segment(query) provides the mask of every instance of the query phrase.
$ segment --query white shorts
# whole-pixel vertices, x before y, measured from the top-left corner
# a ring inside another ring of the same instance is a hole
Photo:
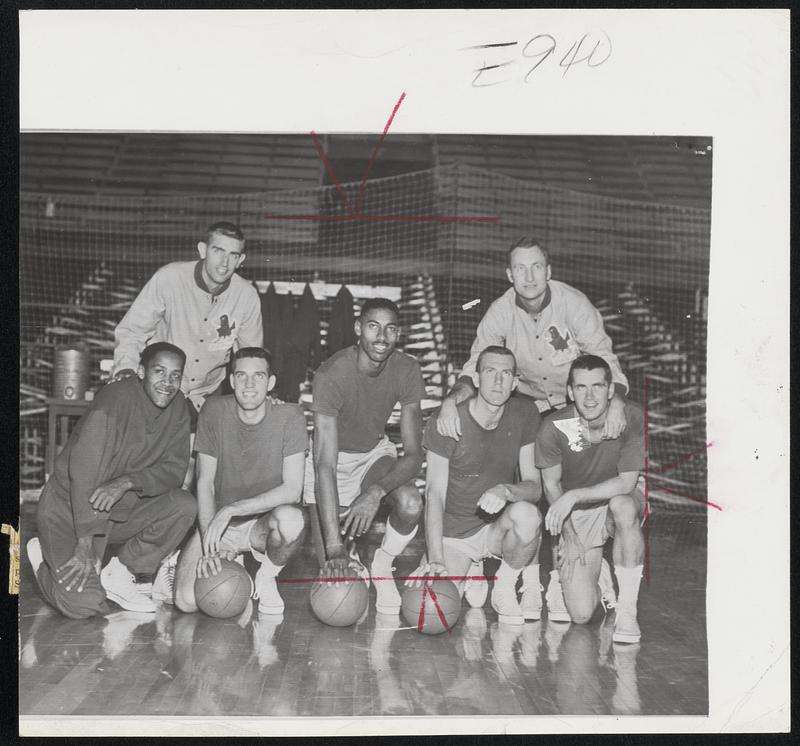
[[[474,562],[479,561],[488,557],[498,557],[490,552],[488,548],[489,533],[491,529],[491,525],[487,524],[469,537],[463,538],[443,537],[443,548],[445,555],[445,561],[450,551],[456,551],[468,557]]]
[[[340,507],[347,507],[356,499],[361,492],[363,479],[371,467],[380,459],[386,457],[397,458],[397,447],[385,436],[372,450],[365,453],[339,452],[336,473],[339,502]],[[307,505],[316,503],[314,462],[313,457],[306,459],[303,498],[303,503]],[[313,441],[310,448],[313,455]]]
[[[615,535],[615,526],[610,517],[608,504],[587,508],[574,508],[570,514],[573,525],[582,544],[585,549],[601,547],[605,544],[607,540]],[[631,493],[638,505],[642,524],[644,521],[644,511],[645,501],[643,493],[637,488]]]
[[[250,535],[253,528],[261,516],[253,518],[249,518],[240,522],[230,522],[223,533],[219,543],[220,551],[231,551],[239,554],[252,551],[250,540]]]

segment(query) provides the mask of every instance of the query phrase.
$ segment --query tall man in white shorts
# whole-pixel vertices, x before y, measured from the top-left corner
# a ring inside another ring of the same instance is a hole
[[[415,535],[422,510],[422,499],[413,482],[421,467],[421,404],[424,388],[420,367],[416,359],[395,349],[400,333],[398,308],[392,301],[384,298],[366,300],[354,326],[358,343],[333,354],[316,372],[313,383],[314,441],[313,467],[308,464],[304,498],[308,503],[316,500],[326,553],[322,574],[326,577],[341,577],[364,570],[359,561],[345,550],[345,540],[353,542],[368,530],[382,501],[389,502],[390,512],[381,546],[376,551],[370,569],[377,596],[376,607],[379,614],[398,614],[402,601],[392,575],[394,558],[401,553]],[[386,424],[396,403],[401,406],[400,425],[404,454],[398,458],[396,448],[386,435]]]
[[[545,517],[545,528],[554,536],[559,535],[558,556],[560,583],[551,581],[547,591],[549,613],[565,604],[568,617],[562,621],[588,623],[611,580],[602,554],[605,542],[613,537],[613,564],[619,587],[613,641],[625,643],[638,643],[641,635],[637,619],[637,601],[643,566],[644,544],[641,522],[644,515],[644,497],[636,484],[644,465],[644,431],[642,409],[631,401],[626,402],[626,427],[619,439],[603,440],[602,432],[614,391],[610,366],[599,356],[582,355],[572,363],[568,378],[568,390],[573,403],[545,418],[536,441],[536,465],[541,469],[545,494],[550,506]],[[563,603],[550,597],[563,592]]]
[[[177,564],[175,602],[180,611],[191,612],[197,609],[194,588],[195,578],[218,574],[221,558],[235,559],[249,551],[261,563],[254,582],[259,614],[282,615],[284,603],[277,589],[276,577],[292,555],[300,548],[305,530],[305,515],[298,505],[302,491],[304,462],[308,439],[302,409],[296,404],[275,404],[267,395],[276,383],[269,354],[263,348],[247,347],[234,352],[230,380],[234,395],[209,397],[200,413],[195,447],[198,455],[197,499],[199,527],[181,553]]]
[[[478,395],[457,405],[463,429],[459,440],[439,434],[434,417],[428,421],[423,440],[427,453],[427,477],[425,519],[427,553],[414,575],[446,575],[464,578],[472,564],[490,556],[502,559],[490,601],[501,623],[522,624],[525,619],[538,620],[541,615],[542,602],[538,558],[541,535],[541,514],[536,506],[541,494],[541,485],[534,457],[534,445],[540,422],[538,410],[530,400],[510,396],[517,384],[516,363],[513,353],[503,346],[489,346],[480,353],[473,378]],[[467,601],[474,606],[483,606],[485,593],[474,600],[467,590]],[[516,583],[523,570],[522,603],[517,599]],[[406,585],[422,584],[420,580],[407,580]],[[514,483],[517,466],[522,480]],[[462,591],[467,583],[460,579],[457,583]]]

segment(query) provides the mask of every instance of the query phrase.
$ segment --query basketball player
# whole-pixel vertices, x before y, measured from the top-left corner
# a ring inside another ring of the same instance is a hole
[[[260,614],[281,615],[285,604],[278,591],[276,577],[289,559],[301,546],[305,528],[305,515],[298,505],[303,485],[303,467],[308,441],[302,409],[296,404],[274,404],[267,394],[276,385],[269,353],[260,347],[242,347],[233,354],[230,382],[235,394],[209,398],[200,413],[195,448],[198,455],[197,499],[199,527],[177,559],[175,602],[180,610],[190,612],[197,610],[194,588],[195,578],[218,574],[221,558],[235,559],[245,552],[250,552],[261,564],[255,578],[255,590]]]
[[[101,389],[56,459],[54,471],[43,490],[36,509],[39,538],[32,538],[26,547],[36,578],[46,600],[68,618],[82,618],[111,612],[107,597],[129,611],[155,613],[153,598],[163,594],[167,581],[164,559],[179,545],[196,518],[195,497],[179,488],[189,459],[189,420],[183,395],[179,389],[186,356],[178,347],[161,341],[143,349],[137,378],[113,383]],[[107,544],[124,544],[100,572],[100,566]]]
[[[457,410],[458,403],[474,395],[474,387],[471,379],[479,353],[488,345],[506,345],[516,356],[519,374],[519,384],[516,394],[532,397],[542,415],[565,406],[568,365],[580,354],[594,354],[608,360],[616,390],[602,432],[604,438],[617,438],[625,427],[625,394],[630,389],[612,349],[612,343],[605,331],[600,314],[583,293],[567,284],[551,279],[550,252],[535,238],[526,236],[517,240],[508,251],[506,275],[512,287],[492,303],[478,326],[470,357],[463,369],[461,376],[444,401],[437,421],[438,433],[457,439],[461,436],[462,423]],[[470,575],[481,574],[480,566],[470,569]],[[562,607],[556,613],[566,614]]]
[[[464,577],[472,564],[490,556],[502,559],[490,601],[501,622],[522,625],[525,619],[539,620],[542,604],[538,557],[541,534],[541,514],[536,506],[541,494],[541,485],[534,458],[534,445],[540,422],[538,411],[532,401],[510,396],[517,385],[516,361],[512,352],[503,346],[489,346],[479,354],[473,379],[478,392],[476,396],[457,405],[463,432],[459,440],[439,434],[434,417],[427,422],[423,443],[427,451],[427,480],[425,509],[426,555],[414,575],[446,575]],[[516,583],[523,570],[522,605],[517,598]],[[483,606],[485,592],[476,601],[467,593],[469,605]],[[407,580],[406,585],[422,585],[422,580]],[[522,481],[514,483],[517,466]],[[462,591],[466,583],[461,580],[456,582]]]
[[[422,510],[422,500],[413,482],[421,467],[421,404],[424,388],[420,367],[414,358],[395,349],[400,333],[398,307],[385,297],[366,300],[354,327],[358,343],[339,351],[322,364],[314,376],[312,409],[314,416],[313,468],[307,464],[305,498],[308,503],[316,498],[326,553],[322,574],[326,577],[341,577],[351,574],[347,570],[363,571],[360,561],[345,552],[345,539],[351,543],[368,530],[382,501],[389,502],[390,512],[381,546],[376,550],[370,570],[376,588],[378,614],[397,614],[402,603],[392,575],[392,562],[414,537]],[[396,448],[384,433],[388,418],[398,401],[401,407],[400,424],[404,454],[398,458]]]
[[[263,338],[260,300],[256,288],[235,273],[245,260],[243,234],[237,226],[228,222],[216,222],[208,228],[205,240],[197,243],[200,261],[174,262],[159,269],[145,285],[115,330],[114,376],[117,380],[133,376],[140,351],[149,341],[163,340],[178,345],[188,356],[180,388],[188,399],[191,431],[195,432],[198,412],[207,396],[216,391],[225,377],[225,368],[232,350],[242,346],[262,346]]]
[[[637,601],[642,569],[644,545],[641,523],[644,512],[644,498],[636,485],[644,463],[643,413],[635,403],[626,402],[626,428],[618,439],[603,439],[603,433],[614,392],[611,369],[606,361],[595,355],[581,355],[572,363],[568,377],[569,396],[574,403],[546,417],[536,441],[536,465],[541,469],[545,494],[550,506],[544,519],[546,528],[553,536],[560,535],[558,550],[559,587],[551,583],[548,589],[548,608],[551,594],[561,587],[569,618],[576,623],[588,623],[601,599],[598,591],[603,545],[613,537],[613,561],[619,589],[613,638],[614,642],[637,643],[641,636],[637,618]]]

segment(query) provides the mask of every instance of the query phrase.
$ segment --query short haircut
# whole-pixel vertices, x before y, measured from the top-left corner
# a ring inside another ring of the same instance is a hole
[[[600,356],[589,354],[583,354],[576,358],[571,364],[566,384],[570,387],[573,383],[573,374],[575,370],[586,370],[588,371],[600,369],[604,370],[605,379],[608,384],[612,384],[612,376],[609,364]]]
[[[269,374],[273,373],[272,356],[270,352],[264,348],[255,346],[239,348],[232,356],[230,366],[231,373],[235,373],[236,361],[246,358],[254,358],[266,360]]]
[[[546,265],[549,266],[551,260],[549,251],[537,238],[530,235],[526,235],[520,237],[512,243],[507,253],[507,266],[511,269],[511,259],[513,251],[518,248],[531,248],[535,247],[540,249],[545,259]]]
[[[483,360],[488,354],[497,354],[510,357],[513,361],[513,371],[516,376],[517,368],[516,357],[513,352],[505,346],[495,345],[490,345],[483,349],[479,355],[476,364],[476,371],[480,374]]]
[[[361,308],[359,319],[364,318],[369,311],[379,309],[383,309],[391,311],[399,321],[400,313],[397,305],[391,299],[378,297],[379,298],[371,298],[367,299]]]
[[[219,221],[210,225],[206,232],[206,242],[209,243],[213,234],[218,234],[233,238],[244,243],[244,235],[240,228],[234,223],[226,221]]]
[[[182,349],[170,343],[161,341],[163,342],[157,342],[145,347],[141,353],[140,358],[140,363],[142,367],[146,368],[153,358],[160,353],[166,352],[177,355],[181,360],[181,367],[184,367],[186,362],[186,354]]]

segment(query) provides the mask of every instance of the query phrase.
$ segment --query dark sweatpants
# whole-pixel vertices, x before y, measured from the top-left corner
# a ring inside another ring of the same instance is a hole
[[[173,489],[161,496],[140,498],[124,522],[108,521],[108,535],[93,537],[93,548],[101,560],[107,545],[125,542],[118,554],[119,559],[131,572],[151,574],[156,572],[162,559],[177,547],[194,523],[197,511],[197,503],[193,495],[181,489]],[[44,561],[38,571],[37,580],[46,600],[68,618],[82,618],[110,612],[98,574],[92,572],[80,594],[74,587],[70,592],[57,582],[56,569],[72,557],[77,541],[69,500],[59,493],[48,483],[44,488],[37,507],[37,522]]]

